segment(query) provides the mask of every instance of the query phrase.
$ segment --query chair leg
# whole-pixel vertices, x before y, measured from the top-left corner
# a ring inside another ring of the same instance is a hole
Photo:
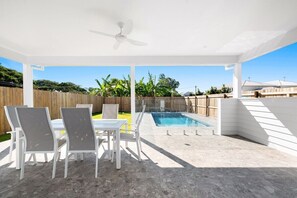
[[[112,153],[111,160],[112,164],[114,160],[115,146],[115,140],[113,140],[113,148]]]
[[[65,163],[65,167],[64,174],[64,178],[67,178],[68,166],[68,156],[69,158],[68,153],[68,149],[66,150]]]
[[[15,139],[15,133],[11,133],[10,145],[9,156],[9,162],[11,162],[13,147]]]
[[[59,151],[58,154],[57,161],[59,161],[61,156],[61,151]]]
[[[139,140],[139,144],[141,153],[143,151],[142,148],[142,144],[140,138]]]
[[[125,147],[128,148],[128,141],[125,141]]]
[[[58,155],[56,151],[54,154],[53,161],[53,166],[52,175],[52,179],[55,178],[56,170],[57,156]]]
[[[24,151],[23,152],[21,155],[21,168],[20,179],[23,179],[24,177],[24,171],[25,159],[25,155],[26,155]]]
[[[84,158],[84,154],[82,153],[80,153],[80,159],[82,162]]]
[[[109,161],[111,159],[111,155],[110,151],[111,153],[110,146],[110,133],[108,130],[108,141],[107,139],[108,143],[108,155]]]
[[[96,155],[96,161],[95,174],[95,178],[97,178],[98,174],[98,159],[99,161],[98,156],[98,150],[97,148]]]
[[[75,161],[77,161],[78,157],[78,155],[79,154],[75,153],[74,156]]]
[[[138,161],[141,161],[141,157],[140,154],[141,156],[140,148],[140,144],[138,140],[136,140],[137,149],[138,155]]]
[[[48,161],[47,153],[44,153],[45,162],[49,162]]]

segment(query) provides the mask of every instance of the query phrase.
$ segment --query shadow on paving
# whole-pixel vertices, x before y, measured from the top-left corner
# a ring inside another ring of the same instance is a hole
[[[19,181],[19,171],[14,168],[8,168],[10,164],[7,164],[0,167],[0,175],[1,179],[0,194],[1,197],[221,197],[284,197],[295,197],[297,192],[297,168],[197,168],[147,140],[142,139],[143,143],[159,152],[183,166],[182,168],[163,167],[159,167],[156,163],[149,159],[139,162],[123,149],[122,154],[122,166],[121,170],[115,170],[115,163],[100,158],[99,165],[99,174],[97,179],[94,178],[95,164],[95,156],[91,154],[86,154],[84,161],[69,161],[69,167],[68,178],[64,180],[64,160],[57,162],[57,173],[55,179],[51,179],[52,166],[52,162],[46,163],[40,163],[36,166],[30,165],[26,165],[25,172],[25,178]]]

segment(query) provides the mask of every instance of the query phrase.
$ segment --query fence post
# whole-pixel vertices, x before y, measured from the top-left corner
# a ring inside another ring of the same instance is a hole
[[[190,98],[188,96],[187,100],[188,99],[187,110],[188,114],[190,110]]]
[[[259,92],[257,91],[254,92],[254,97],[257,98],[259,97]]]
[[[209,108],[208,110],[209,106],[208,101],[208,97],[206,94],[205,98],[206,102],[205,103],[205,116],[208,117],[209,115],[209,110],[208,112]]]
[[[197,96],[195,96],[195,114],[199,113],[198,112],[198,109],[197,104],[198,106],[198,102],[197,99],[198,101]]]
[[[171,94],[170,101],[170,112],[174,111],[172,110],[173,108],[173,96]]]

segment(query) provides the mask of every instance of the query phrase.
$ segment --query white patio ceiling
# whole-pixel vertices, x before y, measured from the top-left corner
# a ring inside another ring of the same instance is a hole
[[[0,56],[16,60],[23,63],[36,64],[47,66],[78,66],[105,65],[226,65],[246,61],[297,41],[297,0],[179,0],[72,0],[0,0]],[[125,43],[117,50],[113,50],[114,39],[105,37],[91,33],[89,30],[96,30],[114,34],[119,32],[116,22],[129,20],[134,22],[134,29],[130,36],[135,39],[147,42],[148,46],[138,47]]]

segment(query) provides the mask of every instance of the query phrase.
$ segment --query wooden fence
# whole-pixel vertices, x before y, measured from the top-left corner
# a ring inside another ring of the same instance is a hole
[[[34,107],[48,107],[52,119],[61,118],[60,111],[60,107],[75,107],[76,104],[83,103],[93,103],[93,112],[102,112],[103,97],[99,96],[93,96],[81,94],[69,93],[53,92],[37,90],[34,90]],[[10,130],[9,124],[8,124],[3,107],[6,105],[22,105],[23,101],[23,90],[20,88],[0,87],[0,135]]]
[[[126,112],[130,112],[131,108],[130,97],[105,97],[71,93],[51,92],[48,91],[34,90],[34,107],[49,107],[50,114],[52,119],[60,118],[60,107],[75,107],[76,104],[83,103],[88,103],[93,104],[93,112],[102,112],[102,104],[119,104],[119,111]],[[216,117],[217,113],[217,98],[231,98],[232,94],[216,94],[218,95],[179,97],[136,97],[136,110],[137,112],[141,111],[142,104],[146,104],[148,112],[156,111],[160,111],[160,104],[163,99],[164,101],[166,111],[177,112],[188,112],[211,117]],[[10,130],[10,128],[6,119],[3,106],[8,105],[22,105],[23,99],[23,93],[21,88],[0,87],[0,135]],[[275,88],[273,89],[269,89],[253,92],[244,92],[242,97],[297,97],[297,88],[283,88],[279,89]]]

